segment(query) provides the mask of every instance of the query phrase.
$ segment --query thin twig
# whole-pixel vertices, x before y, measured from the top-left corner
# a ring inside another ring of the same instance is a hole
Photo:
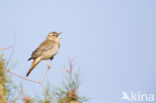
[[[46,72],[45,72],[40,80],[41,81],[38,81],[30,79],[27,78],[15,73],[8,70],[6,71],[12,74],[13,75],[25,80],[35,83],[39,84],[44,90],[48,95],[52,103],[54,103],[52,96],[51,96],[46,88],[43,83],[43,81],[45,78],[45,77],[47,74],[50,68],[50,67],[47,63],[47,68]]]
[[[50,64],[47,64],[48,63],[44,61],[45,65],[46,63],[47,68],[46,72],[44,73],[40,81],[41,83],[45,78],[45,77],[48,72],[50,68],[51,61],[50,60]]]
[[[38,81],[29,79],[20,75],[10,71],[7,71],[10,73],[20,78],[31,82],[38,83],[40,82]]]
[[[41,85],[44,90],[48,95],[51,100],[52,103],[54,103],[52,96],[50,95],[48,91],[45,87],[42,82],[38,83]]]
[[[0,50],[5,50],[9,49],[13,47],[12,45],[9,46],[4,48],[0,48]]]
[[[40,81],[41,82],[45,79],[46,75],[48,72],[50,68],[50,66],[47,66],[47,70],[46,71],[43,75]]]
[[[17,103],[15,102],[20,99],[22,95],[23,96],[24,95],[23,90],[22,84],[20,82],[20,90],[18,95],[13,101],[13,103]]]

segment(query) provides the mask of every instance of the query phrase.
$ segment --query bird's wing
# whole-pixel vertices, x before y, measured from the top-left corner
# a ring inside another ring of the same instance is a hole
[[[33,59],[39,57],[41,55],[43,54],[41,53],[48,51],[48,50],[53,48],[54,46],[54,42],[47,40],[46,40],[42,42],[38,48],[34,51],[33,51],[31,56]]]

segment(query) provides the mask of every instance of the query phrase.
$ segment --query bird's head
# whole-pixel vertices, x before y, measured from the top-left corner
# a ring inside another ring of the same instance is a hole
[[[61,33],[60,31],[60,33],[54,32],[50,32],[47,37],[48,40],[55,40],[53,41],[58,40],[60,39],[59,36]]]

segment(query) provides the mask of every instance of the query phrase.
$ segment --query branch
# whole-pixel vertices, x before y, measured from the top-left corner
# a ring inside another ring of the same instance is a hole
[[[50,68],[50,67],[47,63],[47,69],[40,80],[38,81],[30,79],[27,78],[15,73],[8,70],[6,71],[8,72],[15,76],[20,78],[24,80],[25,80],[38,84],[42,87],[49,97],[52,103],[54,103],[54,101],[52,97],[49,93],[45,86],[44,87],[43,81],[45,78],[45,77],[47,74]]]
[[[38,83],[40,82],[38,81],[29,79],[20,75],[10,71],[7,72],[12,73],[10,74],[14,75],[20,78],[31,82]]]
[[[47,65],[47,69],[45,73],[43,75],[40,81],[41,83],[45,78],[45,77],[48,72],[50,68],[50,65],[46,64]]]
[[[52,97],[49,93],[45,86],[44,86],[42,82],[38,83],[41,85],[44,90],[48,95],[51,100],[52,103],[54,103],[54,101]]]
[[[9,46],[4,48],[0,48],[0,50],[5,50],[9,49],[13,47],[12,45]]]

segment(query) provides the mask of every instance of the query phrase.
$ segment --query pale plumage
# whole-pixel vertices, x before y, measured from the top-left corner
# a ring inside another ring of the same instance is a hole
[[[50,32],[47,37],[45,41],[43,41],[35,51],[33,51],[31,56],[28,60],[34,59],[33,60],[32,64],[27,74],[25,75],[28,76],[33,69],[41,60],[45,60],[49,59],[52,60],[53,58],[57,53],[60,46],[60,38],[58,37],[60,33],[52,32]]]

